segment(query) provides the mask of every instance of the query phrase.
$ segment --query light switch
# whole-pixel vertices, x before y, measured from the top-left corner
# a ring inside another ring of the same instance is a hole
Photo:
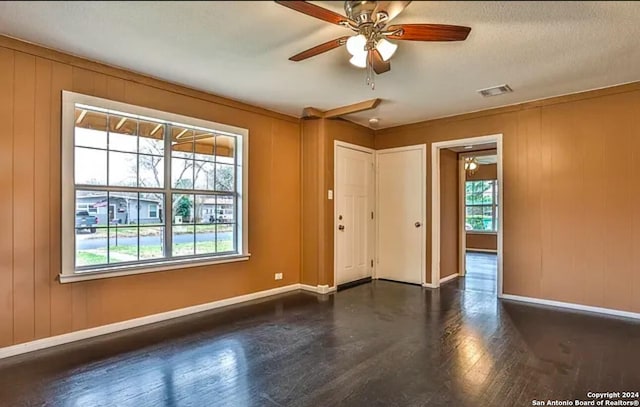
[[[328,198],[329,200],[333,200],[333,190],[329,189],[331,190],[328,190]]]

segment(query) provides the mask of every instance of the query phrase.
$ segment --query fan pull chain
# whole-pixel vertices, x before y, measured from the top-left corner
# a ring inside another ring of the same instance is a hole
[[[375,81],[372,63],[372,55],[371,51],[369,51],[367,57],[367,73],[366,82],[367,86],[370,86],[372,90],[375,90]]]

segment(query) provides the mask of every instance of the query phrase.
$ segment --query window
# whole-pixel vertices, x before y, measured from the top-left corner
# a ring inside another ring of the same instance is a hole
[[[149,204],[148,217],[151,219],[157,218],[158,216],[158,204],[154,203],[150,203],[152,204]]]
[[[248,132],[244,129],[63,91],[63,268],[61,282],[182,267],[188,264],[199,264],[247,260],[247,176]]]
[[[487,181],[467,181],[465,185],[465,206],[466,220],[465,227],[467,231],[496,232],[498,227],[498,189],[496,180],[489,180]]]

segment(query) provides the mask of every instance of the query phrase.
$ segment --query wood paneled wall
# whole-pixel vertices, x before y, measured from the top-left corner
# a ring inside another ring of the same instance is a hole
[[[300,125],[297,119],[69,56],[6,38],[0,36],[0,121],[3,125],[0,135],[0,207],[3,218],[0,230],[0,347],[258,291],[299,282],[301,265],[301,150]],[[61,90],[67,90],[247,128],[250,134],[249,181],[249,248],[252,255],[250,261],[67,284],[59,284],[60,262],[60,144]],[[274,272],[283,272],[284,280],[274,281]]]
[[[497,180],[497,164],[483,164],[478,166],[478,169],[472,174],[466,173],[466,180],[469,181],[495,180]]]
[[[480,233],[466,232],[466,246],[467,250],[479,249],[480,250],[490,250],[497,251],[497,233]]]
[[[459,200],[459,176],[458,153],[443,148],[440,152],[440,206],[441,210],[440,223],[441,232],[440,247],[440,277],[443,278],[458,273],[459,269]]]
[[[388,148],[423,143],[447,140],[503,133],[504,228],[504,293],[636,312],[640,312],[640,212],[636,209],[640,191],[633,175],[640,170],[640,82],[627,85],[427,122],[376,131],[376,148]],[[431,257],[430,242],[427,247],[428,265]],[[431,195],[431,186],[427,184],[427,195]]]

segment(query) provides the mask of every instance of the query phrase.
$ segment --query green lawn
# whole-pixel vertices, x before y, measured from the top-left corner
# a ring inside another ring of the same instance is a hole
[[[77,266],[98,265],[107,264],[107,251],[103,249],[92,249],[77,252],[76,262]],[[110,246],[111,263],[116,263],[126,261],[137,261],[138,251],[138,246]],[[163,258],[162,245],[145,245],[140,247],[140,260],[146,259]],[[193,243],[180,243],[173,245],[173,254],[176,256],[190,255],[194,254],[194,247]],[[216,246],[214,241],[196,242],[196,254],[211,254],[216,253]],[[230,240],[226,241],[217,241],[217,252],[228,252],[233,250],[233,242]]]
[[[117,232],[117,237],[134,237],[138,236],[138,226],[112,226],[110,229],[112,239]],[[199,233],[214,233],[217,225],[218,229],[218,232],[231,232],[233,229],[233,225],[225,224],[218,225],[214,224],[208,224],[204,225],[196,225],[196,228]],[[140,226],[140,237],[158,235],[160,227],[165,227],[161,224],[149,224]],[[83,231],[82,236],[88,239],[103,239],[107,238],[108,230],[106,227],[98,227],[95,233],[89,234]],[[193,233],[186,228],[176,230],[175,234]],[[174,225],[174,227],[188,226],[192,226],[192,224],[184,224],[180,225]]]
[[[106,254],[98,254],[93,252],[87,251],[81,251],[77,253],[76,262],[76,266],[94,265],[99,264],[104,264],[107,262],[107,258]]]

